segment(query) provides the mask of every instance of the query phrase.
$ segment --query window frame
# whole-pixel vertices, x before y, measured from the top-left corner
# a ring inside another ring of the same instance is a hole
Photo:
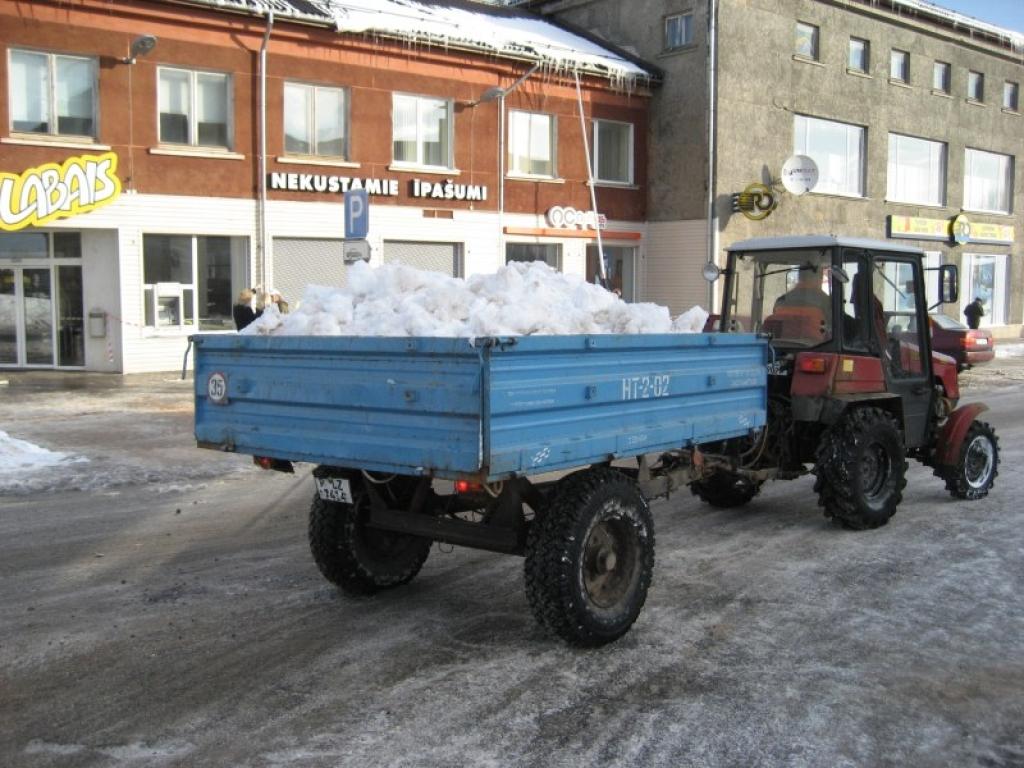
[[[887,179],[886,192],[886,202],[937,207],[946,207],[948,192],[948,169],[949,165],[948,156],[949,148],[948,143],[936,140],[890,131],[888,137]],[[938,197],[937,201],[924,198],[914,199],[910,196],[903,197],[894,191],[894,169],[892,159],[894,138],[897,142],[895,149],[897,155],[896,164],[898,169],[899,139],[939,146],[940,150],[940,161]]]
[[[454,156],[455,152],[454,139],[454,99],[415,93],[394,91],[392,95],[392,137],[391,142],[392,164],[398,167],[415,169],[420,168],[434,170],[454,171]],[[423,162],[423,142],[420,132],[421,123],[420,104],[424,101],[444,102],[447,112],[447,152],[446,165],[436,165]],[[416,139],[417,157],[416,161],[398,160],[395,156],[394,149],[395,145],[394,130],[395,98],[402,97],[415,99],[417,106]]]
[[[1019,83],[1015,81],[1004,80],[1002,107],[1004,111],[1015,113],[1019,113]],[[1012,92],[1012,103],[1008,96]]]
[[[1014,201],[1014,182],[1016,159],[1013,155],[985,150],[976,147],[966,146],[964,150],[964,165],[962,209],[969,212],[1000,215],[1013,215]],[[970,158],[972,153],[979,153],[1009,159],[1005,177],[1007,210],[979,208],[969,205],[968,194],[969,196],[968,173],[972,165]]]
[[[820,26],[809,22],[797,20],[795,23],[794,34],[794,56],[804,60],[820,62],[821,52],[821,33]],[[811,44],[811,54],[805,53],[799,49],[800,33],[802,27],[811,30],[810,42]]]
[[[939,60],[933,61],[932,89],[933,93],[949,96],[951,94],[952,78],[952,63]],[[936,86],[936,77],[941,69],[942,73],[942,79],[940,84]]]
[[[868,127],[854,123],[818,117],[801,113],[794,113],[792,146],[795,154],[805,154],[810,155],[810,150],[805,147],[797,147],[797,121],[802,119],[816,123],[824,123],[858,129],[860,133],[858,185],[859,192],[839,191],[819,191],[817,187],[809,194],[829,195],[855,199],[867,199],[867,165]]]
[[[290,151],[287,146],[286,110],[282,109],[282,154],[290,158],[314,158],[332,160],[350,161],[351,151],[350,138],[351,118],[350,89],[346,86],[285,79],[282,84],[282,108],[285,103],[287,88],[291,86],[309,89],[312,95],[310,108],[305,116],[312,121],[307,126],[307,136],[312,151],[308,153]],[[317,95],[319,90],[336,91],[342,93],[343,105],[341,118],[343,131],[343,151],[341,155],[318,152],[317,125]]]
[[[178,149],[186,147],[193,150],[217,152],[219,151],[230,152],[234,150],[234,98],[233,77],[230,72],[205,69],[195,69],[170,64],[172,65],[157,65],[156,70],[157,83],[156,94],[157,138],[159,146]],[[197,101],[197,84],[199,75],[213,75],[225,78],[226,93],[226,145],[198,144],[198,122],[195,118]],[[160,89],[161,75],[164,71],[183,72],[189,74],[189,111],[187,115],[189,130],[189,141],[185,143],[165,140],[161,131]]]
[[[554,179],[558,177],[558,144],[557,115],[550,113],[517,109],[509,109],[506,124],[509,132],[506,162],[506,176],[514,178]],[[548,135],[550,154],[548,160],[551,170],[550,174],[541,174],[518,170],[513,167],[513,123],[511,116],[516,113],[533,116],[541,116],[548,119]]]
[[[694,14],[692,10],[669,15],[664,17],[663,28],[663,51],[668,52],[680,50],[693,46],[695,34],[694,23]],[[685,24],[683,25],[688,33],[684,38],[682,42],[676,45],[670,45],[669,25],[674,20],[686,20]]]
[[[97,56],[64,53],[57,51],[14,46],[8,48],[7,56],[8,126],[10,135],[38,138],[45,137],[55,140],[65,139],[97,142],[99,135],[99,60]],[[12,56],[17,53],[21,53],[47,56],[47,107],[49,111],[47,132],[22,130],[14,128],[14,113],[12,101],[14,94],[12,71]],[[56,81],[58,57],[89,62],[91,71],[92,97],[91,116],[93,131],[89,134],[59,132],[59,117],[57,107],[57,92]]]
[[[967,81],[967,100],[975,103],[982,104],[985,100],[985,74],[976,70],[968,70]],[[975,86],[977,89],[977,95],[975,92]]]
[[[141,263],[142,327],[150,334],[178,335],[184,333],[202,332],[213,333],[233,331],[233,328],[214,327],[203,328],[203,318],[200,311],[199,242],[200,238],[226,238],[229,243],[229,249],[233,251],[238,240],[244,241],[247,262],[251,254],[249,238],[245,236],[206,234],[189,234],[161,231],[151,231],[142,233]],[[190,242],[190,260],[191,282],[146,282],[145,259],[145,241],[147,237],[175,237],[188,238]],[[158,324],[157,319],[159,314],[157,300],[163,297],[178,298],[179,324]],[[233,286],[234,282],[234,254],[229,259],[229,268]],[[233,304],[235,297],[232,287],[229,291],[229,297]],[[191,322],[186,322],[186,305],[191,315]],[[166,286],[170,289],[158,293],[158,286]],[[190,291],[190,299],[186,302],[186,295]],[[152,298],[147,306],[147,295]]]
[[[592,171],[595,184],[615,186],[633,186],[636,182],[636,169],[635,154],[636,150],[635,133],[635,125],[631,122],[599,118],[592,118],[592,142],[593,150]],[[629,128],[628,139],[628,180],[622,180],[604,179],[600,177],[599,172],[600,165],[599,160],[600,155],[599,144],[599,132],[598,127],[600,123],[604,123],[625,126]]]
[[[854,36],[850,36],[848,43],[847,70],[859,74],[869,74],[871,65],[870,58],[870,40]],[[855,42],[861,44],[861,54],[863,61],[863,66],[857,67],[852,64],[853,47]]]
[[[909,85],[911,74],[911,61],[910,52],[902,49],[894,48],[890,48],[890,55],[889,78],[890,82]],[[894,68],[897,56],[902,56],[902,66],[899,75],[894,74]]]

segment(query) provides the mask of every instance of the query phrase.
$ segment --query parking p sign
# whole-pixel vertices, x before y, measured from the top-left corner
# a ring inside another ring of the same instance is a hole
[[[344,195],[345,229],[345,239],[365,239],[368,233],[369,206],[367,190],[348,190]]]

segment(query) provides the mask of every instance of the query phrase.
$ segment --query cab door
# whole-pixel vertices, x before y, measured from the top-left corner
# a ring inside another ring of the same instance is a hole
[[[872,254],[872,309],[877,319],[871,329],[880,352],[889,391],[901,397],[907,447],[924,445],[933,396],[930,343],[927,309],[928,305],[919,258],[894,253],[876,252]]]

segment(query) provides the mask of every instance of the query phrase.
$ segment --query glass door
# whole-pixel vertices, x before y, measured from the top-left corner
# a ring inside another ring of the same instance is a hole
[[[7,268],[0,268],[0,365],[15,365],[19,363],[18,346],[17,298],[16,294],[15,269]]]
[[[54,365],[54,327],[53,314],[54,310],[50,267],[43,268],[22,268],[22,294],[24,326],[25,365]]]

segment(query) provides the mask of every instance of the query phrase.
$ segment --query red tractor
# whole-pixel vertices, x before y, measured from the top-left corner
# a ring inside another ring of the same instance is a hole
[[[853,530],[884,526],[896,511],[906,484],[907,457],[931,467],[955,498],[976,499],[986,496],[998,472],[998,442],[992,426],[976,417],[988,408],[979,402],[957,407],[960,394],[955,360],[931,351],[928,309],[957,299],[957,271],[954,264],[923,270],[923,251],[891,243],[833,236],[803,236],[749,240],[730,246],[724,271],[711,264],[705,270],[707,280],[725,277],[719,332],[761,332],[770,336],[768,425],[753,438],[701,447],[715,457],[716,470],[693,483],[691,489],[706,502],[719,507],[739,506],[756,496],[764,480],[790,478],[813,471],[818,502],[827,516]],[[925,281],[925,272],[933,272],[935,280]]]

